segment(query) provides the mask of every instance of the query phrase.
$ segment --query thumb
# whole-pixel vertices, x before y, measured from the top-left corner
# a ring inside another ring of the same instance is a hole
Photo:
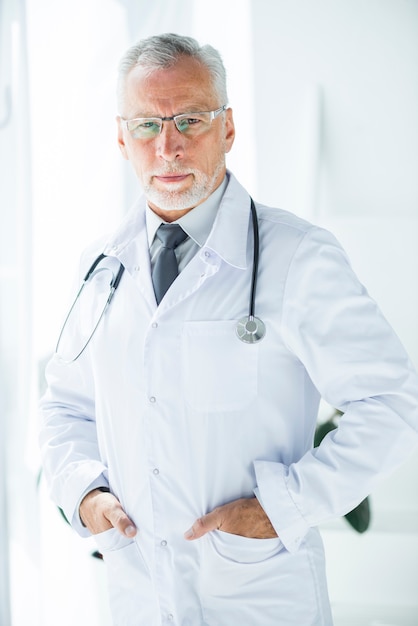
[[[122,535],[129,537],[133,537],[137,534],[137,530],[134,523],[132,521],[127,515],[118,501],[117,500],[117,504],[107,513],[107,518],[114,528],[118,530]]]
[[[221,522],[219,514],[217,510],[215,510],[197,519],[194,523],[189,530],[187,530],[184,534],[185,539],[190,540],[198,539],[203,536],[207,533],[214,530],[218,530]]]

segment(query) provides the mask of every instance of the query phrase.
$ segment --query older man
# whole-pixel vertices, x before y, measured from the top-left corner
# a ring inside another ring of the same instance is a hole
[[[343,251],[332,235],[284,211],[255,204],[225,166],[225,154],[231,149],[235,134],[232,111],[228,106],[224,68],[218,52],[187,37],[170,34],[148,38],[130,49],[122,61],[119,89],[118,143],[123,156],[131,162],[144,192],[112,239],[87,250],[81,262],[81,277],[101,253],[90,277],[92,290],[68,325],[66,345],[75,347],[72,359],[55,354],[48,367],[49,389],[42,402],[43,426],[41,437],[46,473],[53,496],[81,535],[94,535],[107,565],[112,610],[116,625],[139,626],[329,626],[332,622],[326,588],[323,551],[317,525],[350,510],[373,489],[378,478],[395,468],[418,444],[418,379],[401,345],[352,271]],[[320,395],[345,414],[337,431],[329,434],[318,449],[312,447]],[[89,341],[104,292],[102,268],[120,279],[118,289]],[[246,322],[254,277],[258,279],[254,305]],[[258,259],[254,252],[259,237],[259,271],[252,273]]]

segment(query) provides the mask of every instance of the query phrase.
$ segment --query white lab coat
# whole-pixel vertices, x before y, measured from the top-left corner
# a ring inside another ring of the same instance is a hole
[[[142,198],[103,251],[121,260],[126,270],[113,301],[88,348],[74,364],[64,366],[54,357],[48,367],[49,389],[42,402],[43,426],[41,437],[46,476],[53,496],[81,535],[88,534],[79,521],[77,509],[80,498],[93,483],[109,484],[140,531],[133,541],[111,530],[95,537],[107,565],[114,623],[120,626],[328,626],[332,623],[326,589],[323,551],[316,525],[346,513],[374,489],[377,480],[401,463],[418,444],[418,379],[399,341],[353,273],[345,255],[332,235],[284,211],[257,205],[261,250],[255,313],[266,323],[266,336],[259,344],[243,344],[235,334],[236,321],[248,313],[252,264],[253,241],[249,196],[232,175],[210,236],[203,247],[181,273],[157,308],[152,287],[144,212],[146,201]],[[256,493],[280,537],[267,540],[248,539],[216,531],[192,543],[182,537],[194,520],[220,504]],[[311,450],[320,395],[344,413],[338,430],[329,434],[318,449]],[[81,264],[80,277],[103,248],[99,246],[86,252]],[[86,309],[80,327],[90,315]]]

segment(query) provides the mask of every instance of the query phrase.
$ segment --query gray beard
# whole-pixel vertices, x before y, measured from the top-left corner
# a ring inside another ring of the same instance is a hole
[[[144,192],[147,200],[155,205],[160,209],[166,211],[177,211],[195,207],[208,197],[214,190],[216,182],[224,166],[224,162],[220,162],[212,176],[210,177],[198,171],[190,170],[194,175],[194,180],[191,188],[185,191],[161,191],[153,187],[151,181],[144,186]]]

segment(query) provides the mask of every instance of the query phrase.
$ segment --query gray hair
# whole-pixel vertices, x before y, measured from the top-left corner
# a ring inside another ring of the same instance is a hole
[[[219,99],[219,105],[227,104],[226,71],[220,54],[216,49],[209,45],[200,46],[194,38],[171,33],[167,33],[146,38],[129,48],[121,60],[119,66],[118,89],[118,104],[121,113],[124,100],[124,95],[127,76],[134,67],[139,66],[149,73],[158,69],[166,69],[172,67],[181,57],[188,56],[197,60],[208,69],[212,80],[213,87]]]

